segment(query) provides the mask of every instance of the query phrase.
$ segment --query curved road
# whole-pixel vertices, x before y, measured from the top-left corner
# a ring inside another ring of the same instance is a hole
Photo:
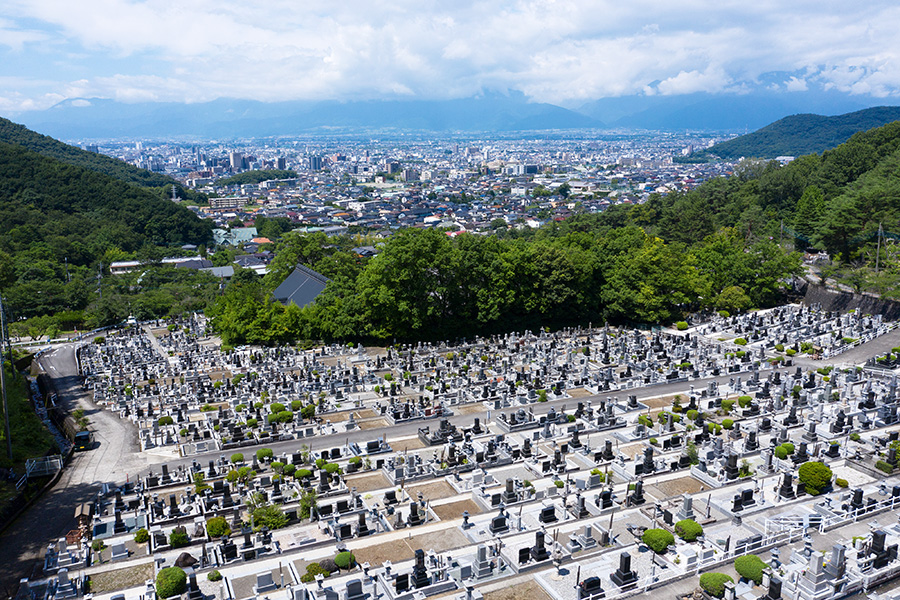
[[[94,433],[99,445],[91,451],[75,453],[58,482],[0,535],[0,594],[8,596],[14,594],[21,577],[38,577],[42,575],[40,565],[48,543],[63,536],[76,527],[74,512],[79,503],[90,501],[96,497],[102,483],[120,481],[148,467],[148,458],[140,453],[135,426],[90,402],[82,392],[74,350],[75,346],[70,344],[60,347],[45,354],[37,361],[38,368],[53,378],[60,399],[68,409],[82,408],[90,421],[89,427]]]

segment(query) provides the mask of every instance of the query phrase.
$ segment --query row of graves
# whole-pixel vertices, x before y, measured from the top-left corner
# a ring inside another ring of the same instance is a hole
[[[480,401],[493,410],[570,397],[572,389],[591,394],[766,369],[765,356],[736,355],[720,344],[704,344],[695,336],[678,336],[655,332],[650,335],[610,329],[502,336],[454,346],[422,344],[389,349],[372,357],[360,346],[354,349],[337,345],[305,352],[291,348],[249,349],[222,353],[199,341],[200,325],[192,320],[158,331],[156,339],[135,328],[108,336],[102,343],[87,345],[81,352],[82,369],[96,401],[138,424],[142,447],[179,446],[182,453],[201,453],[280,439],[291,439],[339,432],[356,426],[352,419],[345,425],[310,423],[300,410],[312,404],[319,420],[336,411],[370,409],[392,424],[449,416],[458,404]],[[615,423],[612,407],[605,417]]]
[[[804,528],[839,526],[841,521],[891,511],[900,499],[900,487],[891,487],[883,499],[881,489],[856,489],[824,499],[815,516],[801,519],[763,518],[767,510],[779,510],[805,500],[792,479],[798,462],[775,460],[770,471],[760,468],[750,477],[740,475],[735,454],[714,439],[700,439],[702,459],[715,465],[718,450],[723,456],[723,482],[711,488],[701,513],[687,494],[675,501],[645,494],[645,479],[667,471],[666,461],[658,461],[649,445],[626,478],[616,473],[617,486],[604,485],[597,471],[578,470],[585,465],[607,469],[626,459],[604,439],[602,450],[585,448],[576,431],[566,442],[526,437],[521,432],[502,436],[465,431],[458,452],[468,457],[491,446],[512,459],[497,466],[487,461],[471,472],[443,475],[450,483],[470,476],[472,482],[464,487],[484,511],[475,516],[463,514],[459,529],[471,543],[457,552],[417,554],[413,565],[384,564],[333,582],[296,587],[300,596],[351,597],[366,589],[395,598],[444,593],[530,570],[553,597],[613,597],[659,585],[742,554],[800,540]],[[241,482],[225,479],[233,466],[221,460],[146,476],[140,483],[97,499],[92,526],[95,539],[108,539],[113,560],[125,560],[141,550],[129,547],[128,539],[141,524],[151,531],[146,549],[162,565],[176,564],[186,549],[172,547],[171,536],[180,531],[190,539],[187,548],[199,571],[260,561],[258,589],[276,591],[263,565],[285,551],[355,544],[373,534],[439,522],[426,500],[389,489],[375,502],[367,501],[324,468],[302,481],[280,482],[264,460],[247,464],[261,475]],[[639,551],[635,534],[651,526],[671,527],[681,518],[694,518],[711,532],[699,542],[677,543],[668,558]],[[535,494],[522,478],[499,478],[490,474],[528,464],[521,451],[528,439],[533,452],[553,462],[548,479],[566,478],[561,487],[554,482]],[[263,494],[266,501],[279,502],[290,524],[283,532],[270,532],[247,523],[247,501],[253,494]],[[64,590],[75,549],[67,544],[48,549],[47,570],[58,569],[58,588]],[[314,488],[321,498],[312,523],[299,520],[294,494]],[[872,546],[882,569],[896,566],[896,547],[891,538],[873,536]],[[558,581],[546,569],[576,560],[579,573],[566,594],[560,594]],[[211,539],[203,526],[210,516],[225,516],[238,538]],[[805,589],[802,581],[776,576],[774,587]],[[453,427],[443,422],[440,428],[448,455],[453,442]],[[341,462],[349,449],[333,448],[320,458]],[[190,486],[200,472],[211,489],[195,494]],[[387,454],[382,469],[393,459],[393,465],[421,464]],[[302,455],[285,456],[278,462],[304,465]],[[890,448],[892,433],[868,442]],[[799,422],[790,437],[804,449],[796,434],[810,432]],[[821,460],[835,464],[847,459],[823,454]],[[715,526],[730,533],[715,534]]]
[[[698,333],[711,338],[741,339],[750,347],[758,347],[766,350],[783,352],[788,349],[812,354],[819,358],[832,358],[851,348],[885,334],[897,327],[897,323],[885,321],[881,315],[867,315],[856,312],[823,311],[820,306],[787,305],[743,315],[736,315],[725,318],[717,317],[710,323],[701,325],[697,328]]]

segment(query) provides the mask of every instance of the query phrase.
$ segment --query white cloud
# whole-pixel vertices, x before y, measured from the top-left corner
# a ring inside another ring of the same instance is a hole
[[[536,100],[568,103],[613,95],[666,94],[749,89],[765,72],[805,73],[783,82],[783,89],[796,92],[813,83],[853,93],[894,95],[900,87],[900,35],[900,8],[885,0],[869,1],[864,7],[802,0],[786,5],[778,0],[709,2],[693,0],[614,2],[610,0],[520,0],[440,2],[433,0],[368,0],[247,3],[242,0],[8,0],[0,5],[0,76],[24,77],[14,58],[30,57],[28,76],[45,83],[7,88],[6,99],[26,98],[36,107],[57,96],[109,97],[124,100],[206,100],[228,96],[263,100],[401,97],[464,97],[486,90],[520,89]]]

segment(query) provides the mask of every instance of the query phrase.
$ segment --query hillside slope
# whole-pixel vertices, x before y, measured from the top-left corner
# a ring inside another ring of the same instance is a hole
[[[818,154],[844,143],[855,133],[884,125],[900,119],[900,107],[883,106],[831,117],[809,114],[804,114],[789,116],[751,133],[721,143],[701,152],[696,153],[694,157],[717,157],[727,160],[734,160],[742,157],[755,158],[775,158],[779,156],[799,156],[809,154]]]

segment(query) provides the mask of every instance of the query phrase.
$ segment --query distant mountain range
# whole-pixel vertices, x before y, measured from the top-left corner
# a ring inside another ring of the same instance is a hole
[[[102,99],[69,99],[47,110],[20,113],[11,117],[34,130],[63,139],[198,137],[208,139],[225,139],[376,130],[451,132],[511,132],[533,130],[609,129],[620,128],[661,130],[752,131],[788,115],[802,113],[833,115],[864,109],[877,103],[877,99],[827,92],[724,94],[696,94],[676,96],[634,96],[602,99],[571,108],[529,101],[522,93],[512,92],[506,94],[488,93],[472,98],[451,100],[319,101],[298,101],[267,103],[249,100],[222,99],[203,103],[123,103]]]
[[[882,126],[900,119],[900,107],[883,107],[871,108],[832,117],[810,114],[793,115],[779,120],[754,132],[723,142],[703,151],[693,154],[694,158],[715,157],[731,160],[743,157],[754,158],[775,158],[781,156],[798,156],[822,152],[834,148],[848,140],[855,133]]]

